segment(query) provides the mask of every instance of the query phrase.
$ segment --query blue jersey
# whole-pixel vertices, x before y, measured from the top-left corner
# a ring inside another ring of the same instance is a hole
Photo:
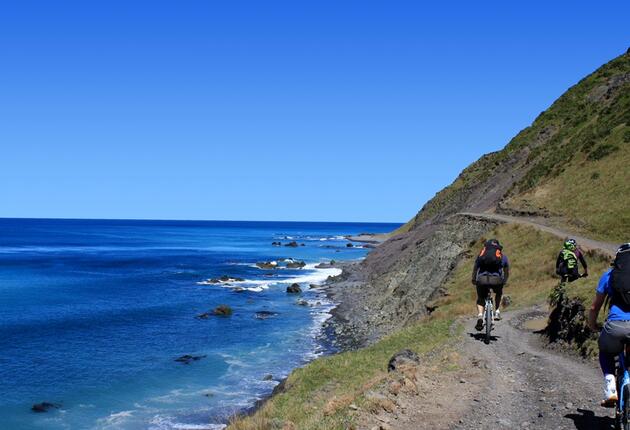
[[[598,284],[596,291],[598,293],[608,295],[611,299],[613,294],[613,290],[610,281],[610,276],[613,269],[610,269],[602,275]],[[612,321],[630,321],[630,312],[625,312],[620,308],[612,303],[611,305],[607,319],[607,320]]]

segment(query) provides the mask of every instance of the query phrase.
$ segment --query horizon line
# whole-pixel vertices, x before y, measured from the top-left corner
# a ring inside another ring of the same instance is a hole
[[[194,222],[241,222],[262,223],[266,222],[271,223],[333,223],[356,224],[404,224],[407,222],[375,221],[314,221],[292,220],[239,220],[217,219],[174,219],[152,218],[85,218],[63,217],[10,217],[0,216],[0,221],[5,220],[48,220],[71,221],[141,221]]]

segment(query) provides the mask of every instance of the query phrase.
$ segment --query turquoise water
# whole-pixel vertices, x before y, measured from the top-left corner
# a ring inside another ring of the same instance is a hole
[[[0,429],[220,429],[228,416],[270,393],[279,380],[295,368],[328,351],[321,327],[333,305],[318,289],[308,289],[308,285],[321,283],[338,269],[314,269],[315,264],[332,259],[343,260],[363,258],[367,249],[346,247],[345,234],[392,231],[398,224],[135,221],[24,220],[0,219]],[[260,270],[254,262],[292,258],[309,263],[302,269]],[[231,317],[194,318],[220,304],[228,304],[235,310]],[[202,284],[207,279],[225,274],[245,281],[218,285]],[[45,401],[59,405],[44,414],[30,411],[31,405]],[[305,290],[299,297],[285,293],[287,284],[299,281]],[[185,365],[174,360],[185,353],[204,357]],[[286,243],[293,239],[305,245],[296,248],[271,246],[273,240]],[[255,318],[258,311],[275,312],[273,318]],[[306,299],[310,306],[297,306],[297,299]],[[274,375],[271,381],[262,380],[269,374]]]

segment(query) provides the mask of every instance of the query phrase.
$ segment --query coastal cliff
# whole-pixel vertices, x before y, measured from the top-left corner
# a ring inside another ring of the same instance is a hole
[[[406,224],[370,253],[364,261],[348,269],[340,281],[332,287],[333,296],[341,303],[335,315],[336,330],[347,346],[362,346],[426,316],[435,307],[431,302],[444,293],[442,286],[471,243],[505,221],[480,218],[465,214],[486,213],[507,214],[544,225],[559,227],[571,233],[612,241],[622,241],[622,235],[630,230],[630,207],[626,196],[630,195],[630,184],[624,177],[630,164],[630,53],[626,53],[603,66],[571,88],[548,109],[540,114],[531,125],[516,135],[502,150],[484,155],[464,170],[453,183],[438,193]],[[355,336],[354,343],[348,340],[348,336]]]
[[[614,244],[626,240],[630,225],[630,181],[626,180],[630,161],[630,51],[610,61],[572,87],[501,150],[484,155],[461,172],[454,182],[425,204],[412,219],[369,253],[364,261],[346,266],[343,273],[329,282],[329,293],[339,305],[328,323],[345,352],[320,359],[292,373],[272,399],[251,416],[235,420],[229,428],[239,430],[263,429],[436,428],[476,428],[497,426],[493,413],[479,412],[474,383],[466,384],[489,373],[506,374],[515,359],[525,371],[521,381],[524,387],[540,375],[539,367],[530,363],[547,353],[530,347],[531,358],[520,357],[529,341],[513,341],[527,335],[518,324],[534,308],[537,316],[546,315],[542,309],[557,281],[553,266],[560,241],[567,235],[575,236],[587,252],[593,274],[600,273],[608,267]],[[473,340],[459,336],[463,320],[474,310],[470,274],[474,254],[489,235],[500,239],[511,258],[512,273],[508,293],[525,313],[516,315],[513,327],[504,326],[507,355],[496,364],[497,351],[480,350]],[[576,312],[556,312],[561,316],[552,320],[560,328],[552,332],[555,342],[582,342],[574,347],[584,355],[592,348],[592,334],[580,330],[580,336],[565,336],[583,328],[583,303],[591,294],[598,279],[592,277],[575,283],[566,295]],[[504,381],[505,397],[496,400],[514,402],[515,416],[503,421],[529,419],[529,414],[538,413],[540,428],[556,428],[565,416],[554,411],[537,412],[543,383],[514,392],[510,381]],[[593,396],[583,388],[593,386],[592,379],[572,387],[564,383],[592,371],[551,355],[545,365],[558,368],[542,374],[559,375],[552,385],[566,387],[568,393],[557,393],[555,403],[570,393],[584,403]],[[477,410],[477,427],[466,427],[442,393],[461,392],[473,416]],[[402,349],[408,349],[422,357],[410,369],[394,375],[387,372],[388,358]],[[414,414],[411,427],[393,426],[393,419],[407,420]],[[407,388],[412,398],[406,408],[403,394]],[[564,324],[562,315],[568,315],[574,323]],[[441,396],[427,399],[426,392]],[[439,372],[439,382],[432,376]]]

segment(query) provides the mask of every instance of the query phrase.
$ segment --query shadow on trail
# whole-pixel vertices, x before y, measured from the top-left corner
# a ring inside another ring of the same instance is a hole
[[[581,409],[577,408],[577,413],[571,413],[564,416],[572,420],[573,420],[576,430],[605,430],[614,429],[615,427],[613,418],[608,416],[596,416],[594,412],[590,410]]]
[[[475,333],[470,332],[472,333],[468,333],[470,337],[474,338],[475,340],[480,341],[485,343],[485,339],[486,339],[485,333],[481,332]],[[490,338],[490,342],[496,342],[499,338],[500,340],[500,336],[491,335]]]

